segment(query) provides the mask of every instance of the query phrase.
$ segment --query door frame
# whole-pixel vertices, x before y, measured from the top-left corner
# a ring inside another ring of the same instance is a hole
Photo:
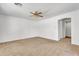
[[[59,20],[58,21],[58,38],[61,39],[66,37],[66,21],[70,21],[71,23],[71,18],[69,17],[67,18],[63,18]],[[71,25],[70,24],[70,26],[71,26]]]

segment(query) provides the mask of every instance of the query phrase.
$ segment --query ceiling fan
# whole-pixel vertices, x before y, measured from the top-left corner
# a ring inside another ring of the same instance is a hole
[[[31,16],[35,17],[33,16],[38,17],[44,17],[42,14],[44,13],[40,11],[34,11],[29,13],[31,13]],[[13,3],[18,6],[23,6],[23,4],[21,3]]]
[[[44,14],[43,13],[38,11],[29,12],[33,15],[32,16],[40,17],[44,17],[40,14]]]

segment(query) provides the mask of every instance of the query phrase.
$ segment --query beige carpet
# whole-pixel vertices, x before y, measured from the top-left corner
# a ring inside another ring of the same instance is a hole
[[[42,38],[41,38],[35,37],[37,38],[33,38],[27,39],[19,40],[11,42],[3,43],[0,44],[0,55],[5,56],[5,55],[10,56],[75,56],[79,55],[79,46],[73,45],[70,44],[70,39],[66,38],[67,39],[63,39],[57,42],[55,41]]]

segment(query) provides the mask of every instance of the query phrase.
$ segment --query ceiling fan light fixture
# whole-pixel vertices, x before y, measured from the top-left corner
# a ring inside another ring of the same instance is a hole
[[[34,16],[38,17],[42,17],[44,16],[40,15],[44,13],[37,11],[32,11],[34,12],[29,12]]]

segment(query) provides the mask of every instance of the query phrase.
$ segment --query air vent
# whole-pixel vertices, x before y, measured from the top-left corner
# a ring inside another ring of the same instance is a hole
[[[24,4],[20,3],[13,3],[18,6],[22,6]]]

